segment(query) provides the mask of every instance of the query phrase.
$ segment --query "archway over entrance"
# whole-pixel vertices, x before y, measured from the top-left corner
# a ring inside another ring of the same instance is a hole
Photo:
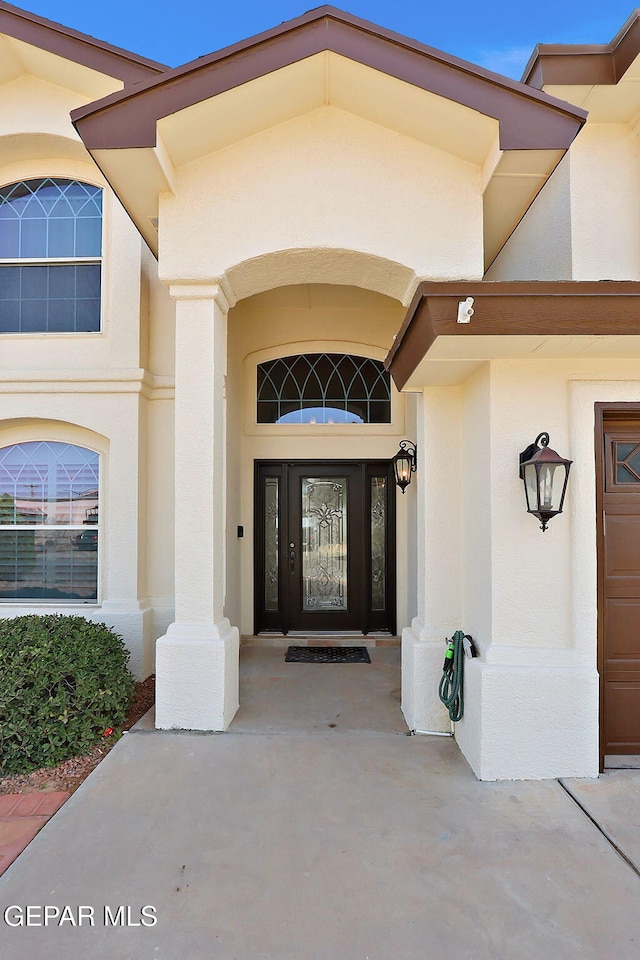
[[[236,264],[227,268],[222,284],[233,303],[275,288],[304,284],[326,284],[357,287],[390,297],[406,306],[411,300],[419,279],[411,267],[366,251],[327,247],[317,248],[274,250]]]
[[[258,355],[275,350],[282,354],[316,350],[352,354],[357,344],[362,356],[383,360],[400,325],[416,279],[413,269],[362,251],[313,250],[277,251],[230,267],[219,283],[187,282],[172,284],[169,289],[176,302],[176,620],[157,644],[159,695],[156,723],[163,728],[186,725],[186,712],[178,697],[188,677],[198,690],[198,701],[189,714],[188,725],[195,729],[226,729],[238,706],[238,635],[253,633],[253,482],[255,461],[267,459],[353,461],[390,461],[409,426],[404,411],[404,398],[393,393],[391,423],[295,424],[258,424],[255,412],[255,379]],[[407,537],[409,496],[398,521],[399,541],[404,535],[404,567],[399,563],[398,580],[403,582],[403,598],[407,599]],[[198,529],[197,541],[185,532]],[[397,619],[407,623],[406,609]],[[250,617],[245,623],[247,597]],[[283,286],[285,278],[297,281]]]

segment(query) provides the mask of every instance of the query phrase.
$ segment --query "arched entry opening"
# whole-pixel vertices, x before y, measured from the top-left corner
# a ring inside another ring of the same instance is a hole
[[[351,284],[300,283],[266,291],[241,301],[229,314],[227,392],[227,542],[226,617],[239,624],[241,636],[260,632],[395,633],[396,623],[408,617],[405,585],[408,576],[407,509],[412,498],[404,498],[395,524],[396,490],[389,473],[390,461],[407,429],[404,399],[384,374],[382,363],[405,311],[397,300]],[[280,392],[276,407],[264,397]]]
[[[168,287],[176,303],[175,467],[176,615],[165,636],[157,640],[157,724],[160,728],[227,729],[238,707],[239,634],[253,634],[253,480],[256,460],[390,461],[406,428],[403,399],[392,396],[392,423],[292,424],[260,424],[255,413],[257,362],[295,353],[331,352],[384,360],[404,315],[402,299],[377,292],[386,274],[390,289],[410,295],[411,268],[362,252],[349,252],[339,270],[344,250],[296,251],[285,278],[296,282],[282,285],[287,258],[280,251],[228,268],[218,282],[178,282]],[[318,264],[335,264],[338,283],[318,283],[315,279]],[[257,263],[263,272],[271,255],[278,273],[270,282],[251,280]],[[398,570],[398,582],[403,581],[402,598],[406,598],[407,560]],[[193,693],[187,705],[181,693],[189,684]],[[240,299],[257,285],[268,289]],[[406,514],[397,528],[407,530]],[[397,619],[407,620],[406,606]]]

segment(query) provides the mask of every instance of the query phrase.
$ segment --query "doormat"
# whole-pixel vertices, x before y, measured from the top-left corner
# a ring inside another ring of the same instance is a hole
[[[285,658],[285,662],[318,663],[371,663],[370,657],[366,647],[324,647],[302,646],[289,646]]]

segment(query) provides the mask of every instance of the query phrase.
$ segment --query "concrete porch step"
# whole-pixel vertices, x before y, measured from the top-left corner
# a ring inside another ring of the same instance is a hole
[[[255,636],[241,636],[241,645],[246,647],[285,648],[291,645],[302,646],[336,647],[349,646],[363,646],[373,648],[395,647],[400,646],[400,637],[386,635],[340,634],[333,635],[323,634],[315,635],[310,633],[304,634],[289,633],[285,636],[281,634],[262,634]]]

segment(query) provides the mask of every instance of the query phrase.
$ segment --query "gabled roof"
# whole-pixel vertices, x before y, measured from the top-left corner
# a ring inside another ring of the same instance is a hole
[[[155,230],[159,192],[171,190],[174,168],[318,106],[336,106],[448,151],[481,167],[484,193],[486,264],[491,262],[554,169],[586,119],[586,112],[552,97],[329,6],[322,6],[275,28],[75,110],[71,116],[80,136],[152,249],[158,248]],[[263,95],[255,96],[256,85],[264,85]],[[448,104],[446,117],[443,121],[443,105]]]
[[[631,130],[636,130],[640,108],[640,10],[635,10],[610,43],[587,45],[544,44],[536,47],[525,71],[524,82],[551,95],[575,104],[588,111],[589,123],[628,124]]]
[[[156,142],[156,122],[161,118],[325,50],[333,52],[497,119],[500,123],[500,145],[502,149],[566,149],[585,118],[582,112],[508,79],[329,6],[325,5],[265,32],[174,69],[131,90],[122,91],[75,111],[72,117],[89,149],[153,146]]]
[[[0,0],[0,35],[4,35],[121,81],[125,84],[134,83],[156,76],[166,70],[166,66],[132,53],[33,14]]]
[[[523,74],[522,82],[536,89],[551,85],[611,85],[619,82],[640,52],[640,11],[636,8],[610,43],[602,44],[540,44],[536,46]]]

